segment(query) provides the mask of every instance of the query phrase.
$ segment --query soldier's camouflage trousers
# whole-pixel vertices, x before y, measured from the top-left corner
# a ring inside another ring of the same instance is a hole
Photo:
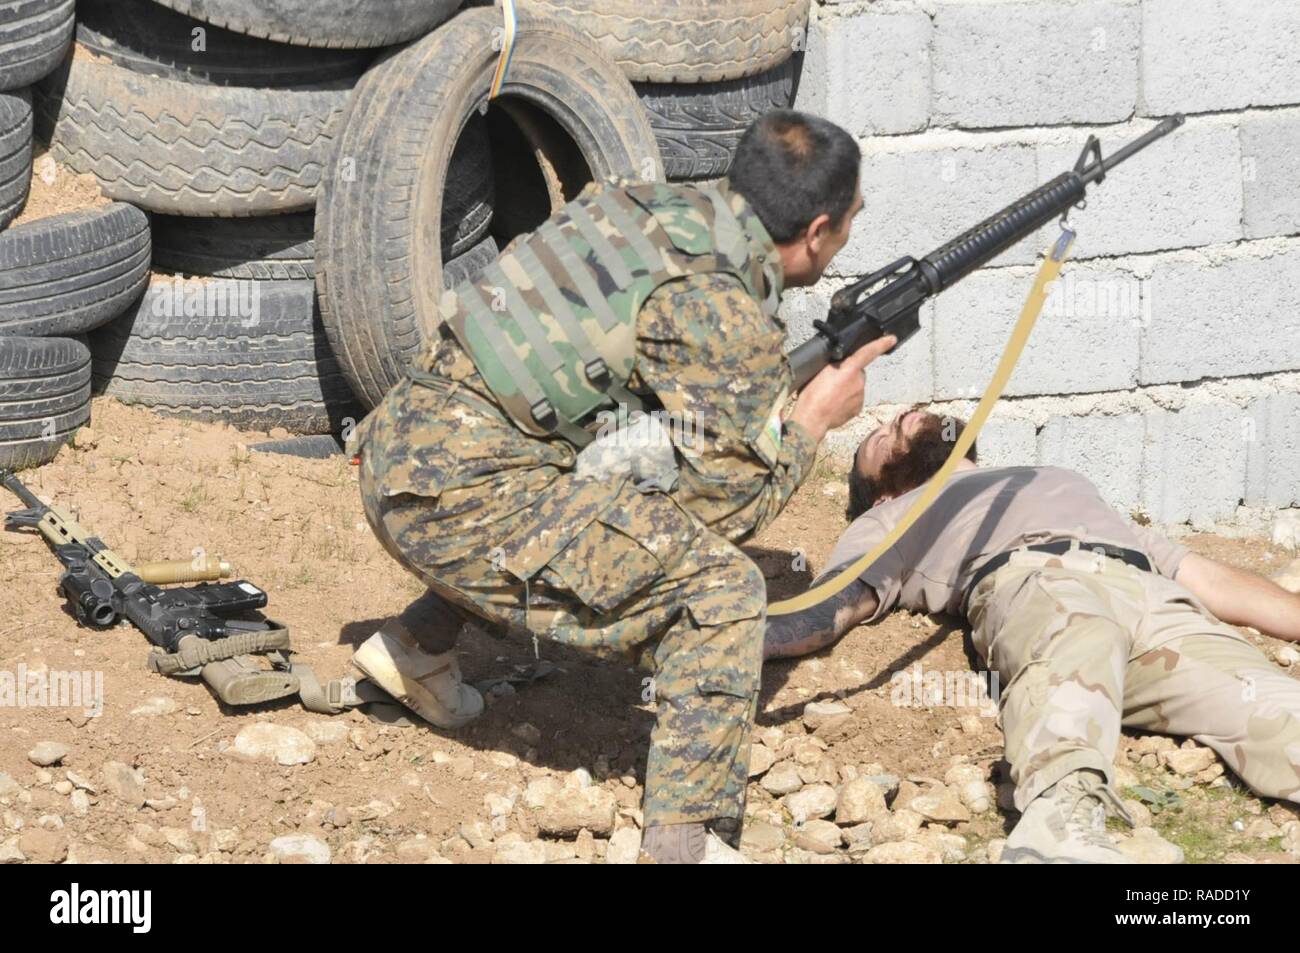
[[[1285,675],[1231,627],[1214,619],[1187,590],[1174,581],[1077,548],[1061,556],[1022,551],[977,586],[968,609],[974,645],[1003,684],[1000,717],[1020,811],[1050,785],[1077,769],[1094,769],[1113,781],[1112,765],[1122,726],[1192,738],[1214,749],[1251,789],[1260,795],[1300,802],[1300,683]]]
[[[731,819],[736,830],[743,815],[751,730],[757,703],[766,601],[765,580],[756,566],[728,540],[710,532],[662,492],[641,492],[627,480],[581,480],[572,473],[574,451],[566,443],[533,440],[512,426],[498,410],[461,385],[434,386],[400,383],[368,422],[362,445],[361,492],[368,521],[389,552],[458,610],[573,646],[636,659],[652,671],[657,715],[646,772],[644,816],[647,825]]]

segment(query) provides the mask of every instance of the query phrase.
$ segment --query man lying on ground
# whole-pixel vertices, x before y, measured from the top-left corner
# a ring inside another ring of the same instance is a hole
[[[1103,827],[1107,812],[1129,819],[1110,782],[1121,726],[1193,738],[1214,749],[1253,791],[1262,796],[1300,802],[1300,683],[1280,671],[1231,626],[1251,626],[1272,637],[1300,641],[1300,597],[1259,576],[1218,563],[1120,517],[1085,477],[1054,467],[978,468],[973,450],[929,510],[873,565],[840,594],[800,613],[769,619],[765,645],[766,659],[805,655],[831,644],[860,622],[875,622],[898,605],[917,612],[963,614],[970,622],[974,647],[1003,685],[1000,720],[1021,818],[1009,837],[1003,862],[1126,862]],[[866,553],[885,537],[943,463],[965,423],[912,409],[871,434],[858,448],[850,475],[849,526],[835,547],[821,581]]]

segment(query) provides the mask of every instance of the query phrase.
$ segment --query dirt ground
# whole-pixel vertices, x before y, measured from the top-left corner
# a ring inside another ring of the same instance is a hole
[[[225,710],[203,684],[149,673],[144,635],[127,626],[99,633],[78,627],[55,588],[60,567],[40,536],[0,532],[0,672],[103,672],[103,714],[66,707],[0,707],[0,848],[9,859],[150,862],[302,860],[301,849],[270,848],[275,838],[306,834],[329,848],[334,862],[546,860],[599,859],[611,852],[609,824],[574,836],[542,836],[524,795],[540,778],[593,787],[617,805],[613,828],[636,828],[651,711],[642,701],[642,672],[542,643],[547,675],[493,691],[490,707],[477,723],[457,733],[376,725],[358,711],[330,719],[284,701],[252,710]],[[421,591],[374,540],[359,509],[355,470],[346,459],[310,460],[248,452],[260,435],[177,420],[98,398],[90,430],[49,465],[23,475],[37,494],[69,509],[128,561],[189,557],[197,548],[223,557],[270,593],[269,614],[290,626],[298,656],[327,678],[345,673],[352,648]],[[819,656],[767,667],[759,717],[763,743],[821,777],[889,773],[923,789],[962,757],[987,774],[1001,758],[1001,732],[972,708],[900,707],[891,702],[890,674],[920,662],[927,670],[966,670],[971,664],[963,631],[949,620],[898,613],[875,627],[861,627]],[[1157,815],[1154,825],[1192,860],[1290,860],[1290,809],[1263,804],[1227,781],[1183,785],[1179,804]],[[843,524],[841,477],[819,470],[750,551],[767,574],[774,597],[799,592],[822,564]],[[765,837],[748,850],[764,860],[849,860],[848,853],[805,850],[781,805],[755,778],[750,791],[751,827]],[[479,684],[537,671],[531,642],[468,630],[461,643],[465,677]],[[318,740],[310,763],[287,766],[236,757],[231,746],[240,731],[260,721],[302,729]],[[948,827],[963,839],[948,860],[984,861],[1016,815],[994,810]],[[1191,538],[1192,548],[1241,566],[1271,572],[1289,558],[1264,540]],[[840,699],[852,712],[810,735],[804,726],[805,704]],[[1135,753],[1127,758],[1136,778],[1162,793],[1181,780]],[[136,769],[147,804],[114,792],[112,761]],[[27,755],[41,741],[67,746],[62,762],[39,768]],[[808,571],[795,573],[793,551],[802,549]]]

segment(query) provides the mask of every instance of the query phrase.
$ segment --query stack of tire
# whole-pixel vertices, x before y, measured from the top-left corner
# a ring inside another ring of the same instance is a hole
[[[665,177],[672,181],[708,181],[726,176],[741,135],[756,118],[773,109],[789,107],[793,99],[808,17],[811,0],[526,0],[537,13],[575,24],[592,36],[634,82],[663,154]]]
[[[5,0],[0,3],[0,411],[0,468],[19,469],[45,463],[90,419],[91,359],[85,334],[118,316],[138,298],[147,280],[150,256],[150,232],[147,217],[135,207],[121,203],[55,215],[11,226],[27,204],[32,173],[33,123],[31,86],[56,68],[66,55],[73,32],[73,0]]]

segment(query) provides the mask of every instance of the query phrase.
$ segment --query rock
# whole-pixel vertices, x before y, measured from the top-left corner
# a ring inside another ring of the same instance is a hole
[[[748,775],[751,779],[762,775],[772,768],[776,761],[775,752],[763,745],[751,745]]]
[[[130,714],[134,716],[161,716],[174,713],[178,707],[175,701],[169,698],[161,696],[155,696],[147,700],[142,704],[131,710]]]
[[[747,823],[743,831],[741,845],[742,849],[757,852],[779,851],[784,846],[786,839],[784,831],[775,825],[760,820]]]
[[[1115,764],[1113,774],[1113,782],[1114,788],[1118,791],[1122,791],[1140,784],[1140,780],[1137,774],[1125,765]]]
[[[30,828],[18,836],[18,848],[29,862],[55,864],[60,863],[66,858],[68,849],[68,836],[60,831],[53,831],[36,828]]]
[[[1274,657],[1278,664],[1283,667],[1288,668],[1292,666],[1300,660],[1300,652],[1290,645],[1285,645],[1276,649],[1274,653]]]
[[[900,782],[891,806],[895,810],[910,808],[911,801],[922,793],[920,786],[909,778]]]
[[[635,864],[640,853],[641,837],[640,831],[633,827],[626,827],[617,831],[610,837],[607,849],[606,858],[606,864]]]
[[[535,726],[527,722],[523,722],[514,726],[511,730],[512,734],[529,745],[536,745],[540,743],[541,739],[541,731]]]
[[[196,854],[198,850],[188,830],[180,828],[164,827],[159,830],[166,843],[179,853],[184,854]]]
[[[828,748],[826,743],[815,737],[797,738],[788,743],[788,754],[796,764],[803,766],[811,766],[822,760]]]
[[[953,765],[944,776],[945,783],[956,791],[961,802],[965,806],[974,814],[982,814],[993,809],[994,792],[984,777],[983,771],[977,766],[965,763]]]
[[[999,864],[1006,842],[1006,838],[996,838],[989,841],[987,845],[987,856],[990,864]]]
[[[915,842],[931,848],[938,851],[944,863],[959,863],[967,859],[966,844],[965,838],[944,829],[935,827],[930,827],[921,831],[913,838]]]
[[[231,829],[222,829],[213,832],[211,839],[211,847],[216,850],[225,853],[233,853],[239,842],[239,836],[238,831]]]
[[[538,840],[512,843],[498,849],[493,858],[493,864],[547,864],[547,847],[544,841]]]
[[[395,854],[399,862],[415,864],[438,864],[447,862],[438,852],[435,844],[426,837],[411,837],[399,843],[395,849]]]
[[[1285,511],[1278,514],[1272,527],[1271,538],[1273,545],[1294,552],[1300,549],[1300,511]]]
[[[858,778],[844,784],[840,789],[835,811],[836,823],[843,826],[851,826],[873,821],[889,814],[883,789],[872,781],[865,778]]]
[[[44,785],[48,785],[52,783],[53,779],[53,773],[43,769],[39,769],[34,772],[34,777],[37,784]]]
[[[303,726],[303,732],[314,742],[318,744],[333,744],[340,743],[348,739],[350,729],[348,724],[340,720],[318,719],[309,722]]]
[[[10,775],[6,773],[0,772],[0,798],[5,798],[12,797],[19,793],[21,788],[17,781]]]
[[[1135,828],[1152,826],[1153,814],[1145,804],[1137,799],[1124,799],[1122,803],[1132,818]]]
[[[1136,863],[1147,864],[1178,864],[1183,862],[1184,854],[1183,849],[1163,839],[1153,827],[1138,827],[1130,837],[1123,839],[1117,846],[1119,851]]]
[[[1216,762],[1203,771],[1196,774],[1194,780],[1200,784],[1212,784],[1226,773],[1223,764]]]
[[[858,776],[872,782],[881,788],[887,801],[897,794],[901,781],[897,775],[883,772],[862,770]]]
[[[774,796],[779,797],[795,793],[804,785],[797,766],[790,762],[781,762],[765,773],[760,783],[763,788]]]
[[[137,808],[143,807],[145,801],[144,778],[140,773],[122,762],[110,761],[104,764],[101,771],[106,789],[128,805]]]
[[[91,794],[95,794],[99,792],[90,781],[74,771],[68,769],[65,773],[67,779],[76,787]]]
[[[53,786],[55,793],[65,796],[69,795],[74,790],[72,783],[66,780],[58,781]]]
[[[816,819],[824,818],[832,814],[835,810],[838,799],[835,789],[829,785],[821,784],[808,786],[784,797],[782,802],[797,824]]]
[[[513,812],[515,804],[514,798],[509,797],[498,794],[489,794],[484,796],[484,804],[490,818],[507,817]]]
[[[9,864],[22,863],[26,861],[26,856],[19,847],[19,836],[14,836],[0,843],[0,865],[5,864]]]
[[[909,808],[919,814],[926,820],[947,824],[969,821],[971,817],[970,810],[963,804],[955,791],[945,785],[941,785],[911,799]]]
[[[862,860],[865,864],[939,864],[943,862],[941,853],[932,846],[912,841],[894,841],[877,845],[866,852]]]
[[[57,742],[49,741],[41,741],[30,750],[27,756],[29,761],[34,764],[43,767],[56,765],[66,757],[69,751],[67,746]]]
[[[534,820],[539,830],[547,834],[567,837],[576,835],[584,828],[599,836],[612,834],[618,805],[614,796],[601,787],[575,787],[567,785],[547,798],[534,810]]]
[[[832,853],[842,845],[843,841],[839,827],[834,823],[823,820],[810,820],[805,823],[795,836],[795,845],[804,850],[819,854],[825,854]]]
[[[1212,749],[1205,747],[1183,748],[1162,752],[1160,756],[1161,762],[1172,771],[1182,776],[1194,775],[1205,770],[1215,763],[1216,757]]]
[[[265,722],[260,722],[245,726],[239,731],[230,750],[239,756],[254,761],[271,761],[284,766],[307,764],[315,759],[316,745],[305,733],[293,727]]]
[[[907,840],[920,830],[924,822],[921,815],[909,809],[893,810],[888,816],[873,822],[873,836],[877,843],[883,843]]]
[[[763,745],[775,751],[779,749],[783,740],[784,734],[783,730],[778,726],[767,726],[755,730],[754,735]]]
[[[851,715],[853,710],[841,701],[817,701],[806,704],[803,711],[803,723],[810,731],[814,731],[828,720]]]
[[[591,863],[595,857],[595,839],[590,830],[580,831],[574,842],[575,858],[586,863]]]
[[[831,758],[824,756],[813,765],[800,765],[798,769],[801,780],[806,784],[824,784],[837,785],[840,780],[838,767]]]
[[[280,863],[321,864],[331,864],[331,851],[328,845],[314,836],[305,834],[294,834],[278,837],[271,841],[269,847],[270,851]]]
[[[462,822],[459,828],[460,835],[475,849],[483,849],[491,845],[495,836],[490,826],[481,821]]]
[[[583,789],[591,787],[593,783],[593,778],[590,772],[583,768],[579,768],[572,771],[565,777],[564,786],[571,789]]]
[[[84,790],[78,788],[73,790],[70,796],[70,801],[73,812],[78,816],[85,816],[89,813],[90,802],[88,793]]]
[[[858,853],[866,851],[875,845],[874,824],[870,823],[864,823],[849,827],[842,828],[841,833],[850,853]]]

